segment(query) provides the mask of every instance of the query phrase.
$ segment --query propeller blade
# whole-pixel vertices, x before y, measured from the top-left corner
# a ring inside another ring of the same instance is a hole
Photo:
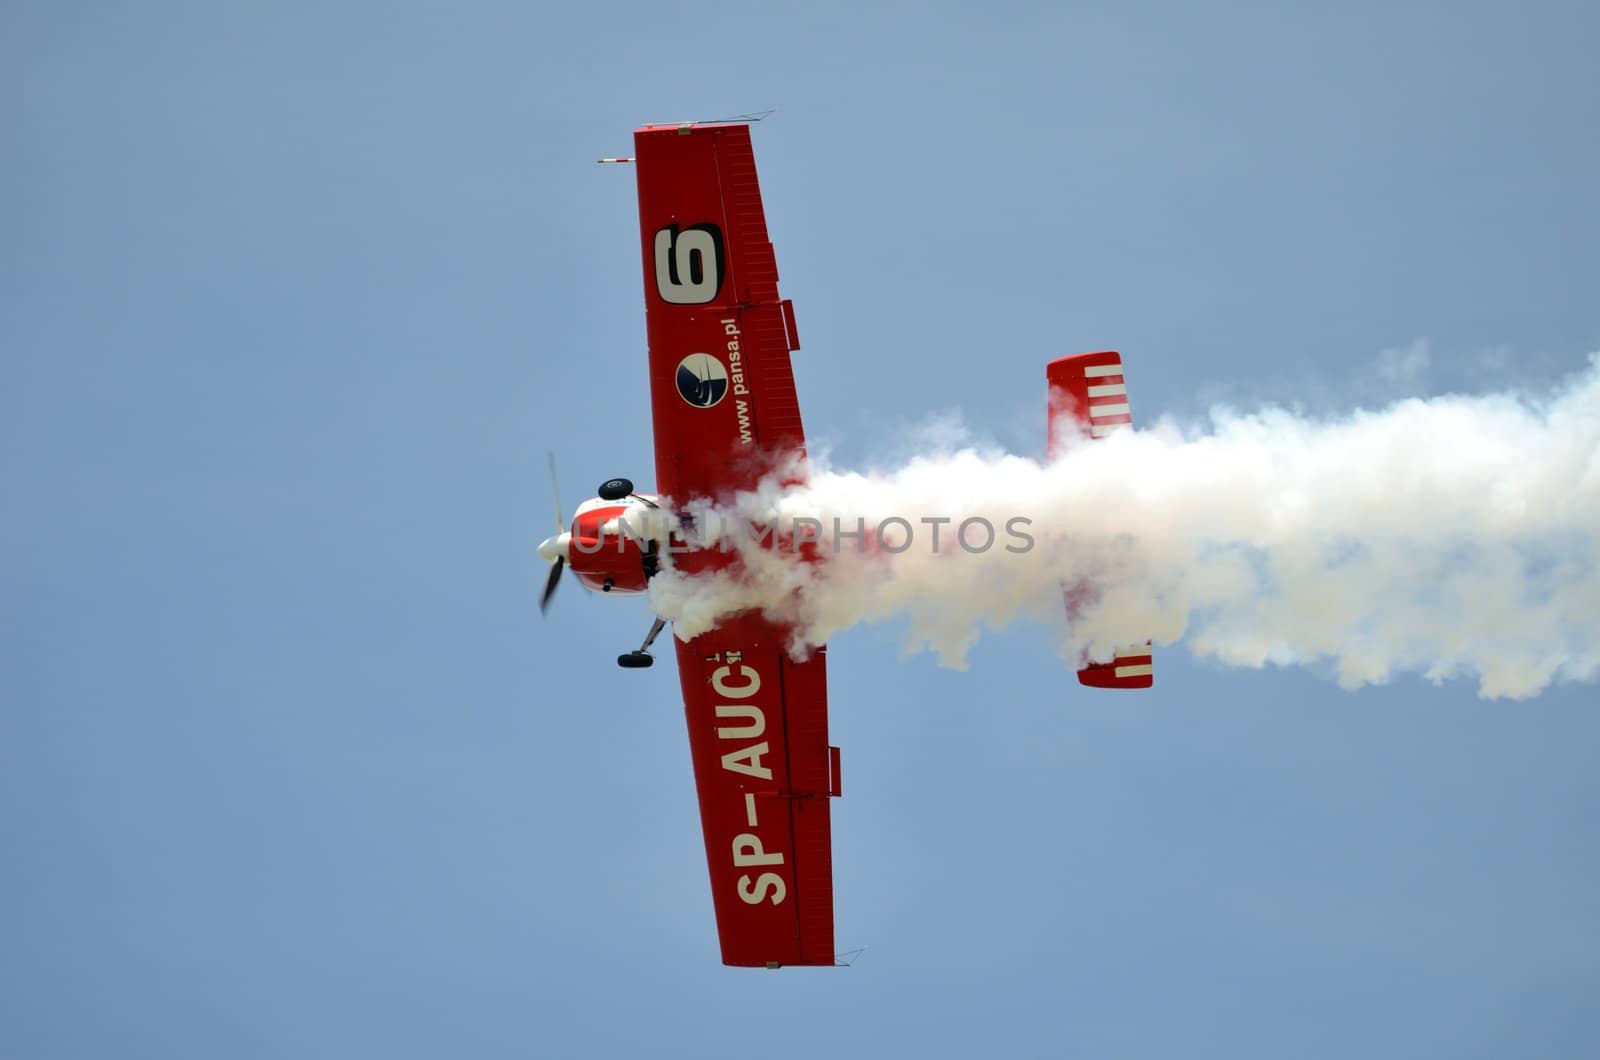
[[[548,463],[553,496],[556,521],[557,534],[564,532],[567,528],[562,512],[556,473],[556,461],[553,451],[547,451]]]
[[[539,603],[541,614],[544,614],[559,584],[565,565],[565,559],[559,556],[551,565],[550,571]]]

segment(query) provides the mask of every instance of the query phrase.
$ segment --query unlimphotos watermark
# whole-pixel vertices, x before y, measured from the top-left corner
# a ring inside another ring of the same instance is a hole
[[[823,519],[803,516],[781,517],[766,523],[714,514],[697,519],[676,519],[662,510],[634,511],[606,526],[606,531],[593,538],[574,537],[572,547],[585,554],[596,554],[610,547],[622,552],[630,543],[644,548],[653,542],[672,555],[713,548],[725,552],[760,551],[803,554],[855,552],[900,555],[922,546],[931,554],[962,552],[976,555],[1000,548],[1013,555],[1033,550],[1037,541],[1028,529],[1034,524],[1028,516],[1012,516],[997,523],[981,515],[958,519],[948,516],[886,517],[869,524],[865,517]]]

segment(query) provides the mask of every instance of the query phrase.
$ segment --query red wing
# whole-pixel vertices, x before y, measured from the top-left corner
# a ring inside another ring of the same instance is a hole
[[[755,484],[766,473],[803,449],[804,437],[789,356],[798,343],[791,303],[780,301],[775,256],[768,236],[747,125],[644,127],[635,134],[658,491],[680,503],[697,496],[717,497]]]
[[[776,259],[767,232],[747,125],[639,128],[635,138],[658,491],[679,506],[696,497],[724,498],[779,468],[795,479],[805,472],[787,462],[803,454],[804,436],[789,357],[798,344],[792,304],[779,299]],[[834,964],[830,794],[838,794],[837,751],[828,745],[825,651],[797,664],[786,657],[786,631],[754,615],[741,615],[686,643],[675,641],[723,962],[734,966],[829,965]],[[710,552],[679,556],[678,568],[693,571],[719,562]]]
[[[1048,453],[1052,459],[1060,455],[1074,438],[1100,438],[1131,426],[1132,420],[1120,355],[1112,350],[1060,358],[1047,364],[1049,395]],[[1091,665],[1077,671],[1081,684],[1104,688],[1147,688],[1153,685],[1153,661],[1150,641],[1118,649],[1112,662]],[[1087,584],[1065,585],[1069,620],[1080,605],[1093,595],[1093,587]]]
[[[742,966],[832,965],[834,961],[830,796],[839,792],[837,752],[828,745],[825,649],[799,664],[785,656],[783,630],[753,616],[741,616],[689,642],[676,641],[683,696],[723,963]]]

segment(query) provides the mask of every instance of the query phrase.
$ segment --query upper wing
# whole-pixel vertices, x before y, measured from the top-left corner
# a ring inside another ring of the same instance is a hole
[[[688,642],[677,641],[679,667],[723,963],[742,966],[829,965],[835,963],[829,796],[839,794],[838,751],[828,745],[825,649],[797,664],[785,655],[783,630],[753,615],[742,615]]]
[[[804,436],[788,353],[798,347],[792,304],[779,298],[776,262],[767,231],[747,125],[641,127],[635,139],[658,490],[680,504],[696,496],[719,496],[750,486],[804,447]]]
[[[1120,355],[1112,350],[1060,358],[1047,364],[1049,395],[1048,454],[1054,459],[1074,437],[1100,438],[1131,426],[1132,420]],[[1149,641],[1119,648],[1110,662],[1090,665],[1077,671],[1080,682],[1086,686],[1110,688],[1147,688],[1153,685],[1152,645]],[[1090,584],[1065,585],[1069,617],[1094,591]]]

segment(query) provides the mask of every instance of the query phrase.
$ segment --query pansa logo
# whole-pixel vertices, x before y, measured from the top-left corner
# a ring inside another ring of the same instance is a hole
[[[724,364],[714,356],[704,353],[693,353],[683,358],[676,369],[675,380],[678,393],[688,404],[700,408],[709,408],[719,403],[727,393],[729,386],[729,374]]]

